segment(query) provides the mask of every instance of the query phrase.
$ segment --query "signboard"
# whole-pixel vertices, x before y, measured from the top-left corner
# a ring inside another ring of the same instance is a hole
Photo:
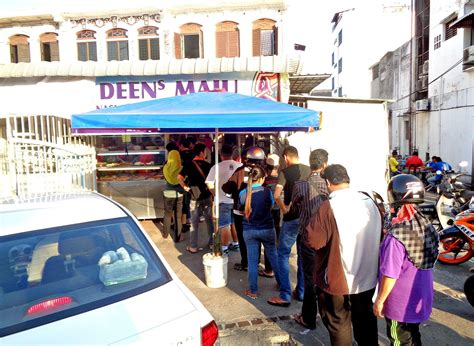
[[[287,98],[281,97],[283,87],[289,90],[288,78],[284,78],[278,73],[272,73],[260,72],[256,73],[248,72],[228,73],[184,75],[148,76],[128,76],[96,77],[95,105],[97,109],[138,102],[199,92],[224,91],[279,101],[287,102]],[[287,91],[282,94],[287,95]]]

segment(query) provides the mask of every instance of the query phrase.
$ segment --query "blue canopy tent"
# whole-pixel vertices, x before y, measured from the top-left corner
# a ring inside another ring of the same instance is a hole
[[[232,93],[220,92],[203,92],[130,104],[97,110],[81,114],[72,114],[72,131],[76,134],[177,133],[187,133],[214,132],[217,138],[219,133],[259,132],[296,131],[306,131],[318,128],[320,123],[320,112],[269,100]],[[215,145],[216,163],[218,160],[217,139]],[[218,209],[217,207],[216,217],[218,219]],[[217,180],[215,185],[220,186]],[[216,178],[220,173],[216,172]],[[217,198],[216,204],[220,203]]]
[[[74,133],[79,134],[140,132],[145,133],[213,132],[217,130],[221,133],[256,132],[297,131],[306,131],[310,128],[319,128],[319,112],[274,101],[232,93],[218,92],[204,92],[147,101],[102,109],[80,114],[72,114],[72,128]]]

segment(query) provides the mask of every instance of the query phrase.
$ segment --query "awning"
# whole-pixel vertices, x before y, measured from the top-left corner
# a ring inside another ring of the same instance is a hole
[[[214,58],[204,59],[170,59],[139,61],[119,61],[97,62],[91,61],[83,62],[79,61],[73,62],[46,62],[18,63],[0,64],[0,78],[43,77],[41,76],[78,77],[126,76],[146,76],[192,74],[203,74],[237,72],[263,72],[286,73],[292,74],[301,72],[302,63],[299,57],[279,56],[258,56],[256,57]]]
[[[455,21],[450,25],[450,28],[472,28],[474,25],[474,10],[466,14]]]
[[[319,74],[315,75],[294,75],[290,76],[290,95],[305,94],[310,94],[313,89],[330,77],[330,74]]]
[[[260,98],[225,92],[204,92],[159,99],[103,109],[81,114],[72,114],[72,131],[77,134],[132,133],[156,133],[160,132],[171,133],[185,132],[189,133],[210,132],[218,131],[222,133],[255,132],[302,131],[319,127],[320,112]]]

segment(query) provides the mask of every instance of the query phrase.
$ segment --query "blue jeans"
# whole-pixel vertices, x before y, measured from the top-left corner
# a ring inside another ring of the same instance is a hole
[[[253,294],[257,294],[258,290],[258,269],[260,254],[260,244],[262,244],[274,271],[276,280],[280,285],[278,270],[278,261],[276,245],[276,237],[274,228],[266,229],[256,229],[248,227],[244,227],[243,235],[247,247],[248,277],[250,290]]]
[[[212,238],[214,231],[212,216],[212,201],[210,197],[203,200],[196,201],[192,199],[190,202],[191,222],[190,237],[190,246],[194,248],[198,248],[198,232],[199,220],[200,216],[204,216],[208,231],[208,245],[212,244]]]
[[[296,241],[299,231],[299,219],[288,221],[283,221],[280,233],[278,252],[278,263],[280,282],[280,298],[290,303],[292,295],[291,284],[289,274],[290,269],[289,264],[289,259],[292,248]],[[302,262],[300,254],[299,247],[297,247],[298,256],[297,263],[297,284],[295,289],[300,299],[303,300],[304,292],[304,274],[302,268]]]

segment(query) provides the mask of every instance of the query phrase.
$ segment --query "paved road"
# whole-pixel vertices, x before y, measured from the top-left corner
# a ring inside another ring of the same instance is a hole
[[[143,224],[177,275],[199,299],[214,317],[220,328],[220,341],[222,345],[329,345],[329,335],[319,319],[316,331],[304,330],[291,319],[291,315],[300,312],[301,303],[293,301],[289,308],[277,308],[265,303],[269,297],[278,293],[273,279],[259,278],[259,289],[260,295],[257,300],[250,300],[242,294],[247,285],[246,273],[233,270],[233,264],[239,260],[239,253],[232,253],[229,258],[227,287],[212,290],[206,286],[202,261],[202,252],[198,254],[190,254],[185,250],[186,242],[174,244],[170,238],[163,239],[160,232],[151,221],[144,221]],[[435,298],[434,309],[431,319],[421,326],[422,339],[425,345],[474,345],[474,307],[470,306],[462,293],[462,286],[469,274],[468,269],[474,266],[474,261],[471,262],[456,266],[446,266],[438,263],[435,270]],[[384,321],[379,319],[379,341],[381,345],[388,345]],[[295,263],[296,257],[293,253],[291,258],[293,281],[295,282]],[[200,242],[204,242],[205,230],[201,230]]]

